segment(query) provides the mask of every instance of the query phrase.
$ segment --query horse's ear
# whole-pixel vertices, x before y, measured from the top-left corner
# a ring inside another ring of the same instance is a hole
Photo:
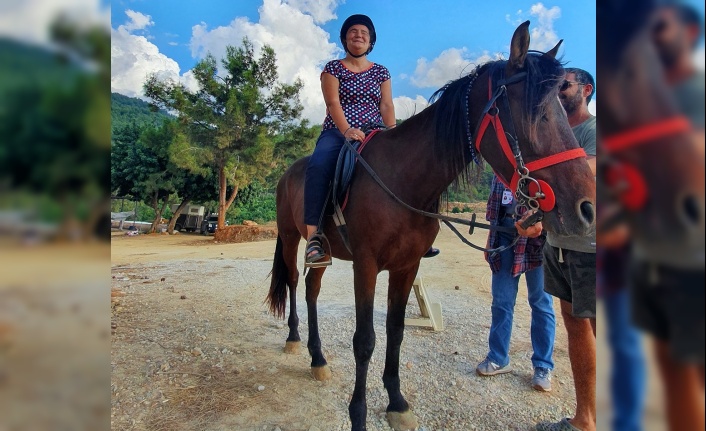
[[[530,34],[528,29],[530,22],[529,20],[521,24],[515,31],[512,38],[510,49],[509,65],[515,69],[520,69],[524,66],[524,62],[529,48],[530,38]]]
[[[558,52],[559,48],[563,41],[563,39],[561,39],[554,48],[544,54],[545,55],[555,59]]]

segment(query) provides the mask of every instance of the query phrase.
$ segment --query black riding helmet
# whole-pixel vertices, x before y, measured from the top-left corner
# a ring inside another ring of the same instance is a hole
[[[352,15],[345,20],[341,28],[340,35],[340,39],[345,51],[348,52],[346,44],[346,35],[349,29],[354,25],[358,24],[363,25],[367,27],[370,34],[370,47],[364,55],[368,54],[372,51],[376,41],[376,34],[374,26],[371,19],[368,16],[360,14]],[[357,57],[361,57],[361,55]]]

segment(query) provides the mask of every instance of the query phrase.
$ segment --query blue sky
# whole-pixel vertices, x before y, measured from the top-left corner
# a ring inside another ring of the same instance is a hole
[[[344,19],[353,13],[365,13],[373,19],[379,39],[369,59],[386,66],[391,71],[397,118],[404,118],[423,108],[424,100],[447,81],[470,71],[474,65],[502,54],[506,59],[512,34],[519,22],[530,19],[531,47],[546,51],[560,39],[565,39],[559,54],[570,66],[581,67],[595,75],[595,6],[594,2],[509,0],[500,2],[449,0],[434,2],[417,0],[395,1],[350,0],[343,2],[335,0],[256,0],[249,1],[211,0],[201,2],[154,0],[117,0],[112,2],[111,26],[113,35],[113,91],[139,97],[146,72],[194,84],[188,72],[206,52],[221,56],[227,44],[238,44],[245,34],[258,46],[267,43],[275,48],[281,67],[281,79],[290,82],[297,76],[305,80],[305,88],[302,96],[306,117],[317,123],[323,118],[323,105],[317,76],[326,61],[343,56],[337,34]]]
[[[189,69],[209,51],[220,57],[224,52],[226,44],[237,44],[247,35],[258,49],[265,42],[277,51],[282,81],[290,82],[299,77],[306,84],[300,96],[305,107],[304,115],[315,123],[320,122],[324,111],[319,82],[319,73],[325,62],[343,55],[338,39],[338,31],[344,19],[352,13],[366,13],[374,20],[379,36],[377,46],[369,58],[388,67],[391,71],[397,118],[404,118],[423,108],[428,97],[446,82],[472,69],[473,64],[491,59],[498,54],[506,56],[512,33],[519,22],[530,18],[533,46],[548,49],[557,39],[565,39],[560,54],[569,65],[584,68],[595,74],[595,3],[591,1],[509,0],[500,1],[440,0],[435,2],[415,0],[168,0],[85,0],[25,0],[0,3],[0,36],[8,36],[32,43],[47,44],[49,40],[48,26],[58,13],[76,13],[82,22],[97,22],[111,28],[112,90],[131,96],[142,96],[141,88],[147,74],[152,73],[193,86],[195,81]],[[704,70],[704,39],[695,56],[697,64]],[[705,3],[695,0],[684,0],[696,6],[703,16]],[[600,79],[596,98],[601,96]]]

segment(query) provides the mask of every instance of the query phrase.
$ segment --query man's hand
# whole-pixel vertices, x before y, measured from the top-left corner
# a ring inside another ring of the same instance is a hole
[[[519,221],[514,223],[519,235],[530,238],[535,238],[541,235],[543,228],[542,221],[538,222],[530,226],[526,229],[522,228]]]
[[[515,223],[515,227],[520,235],[529,238],[535,238],[542,234],[543,226],[541,222],[543,214],[539,209],[533,209],[525,212],[521,218]]]

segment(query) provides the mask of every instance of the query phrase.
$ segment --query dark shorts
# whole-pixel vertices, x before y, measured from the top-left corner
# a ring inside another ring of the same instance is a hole
[[[596,318],[596,254],[561,249],[563,262],[559,262],[559,248],[545,244],[543,252],[544,258],[544,290],[551,295],[572,304],[572,316],[580,318]]]
[[[704,365],[705,347],[705,331],[704,304],[705,294],[704,289],[705,271],[686,271],[654,266],[639,261],[631,266],[631,281],[632,317],[636,326],[668,344],[674,359],[679,362]]]

